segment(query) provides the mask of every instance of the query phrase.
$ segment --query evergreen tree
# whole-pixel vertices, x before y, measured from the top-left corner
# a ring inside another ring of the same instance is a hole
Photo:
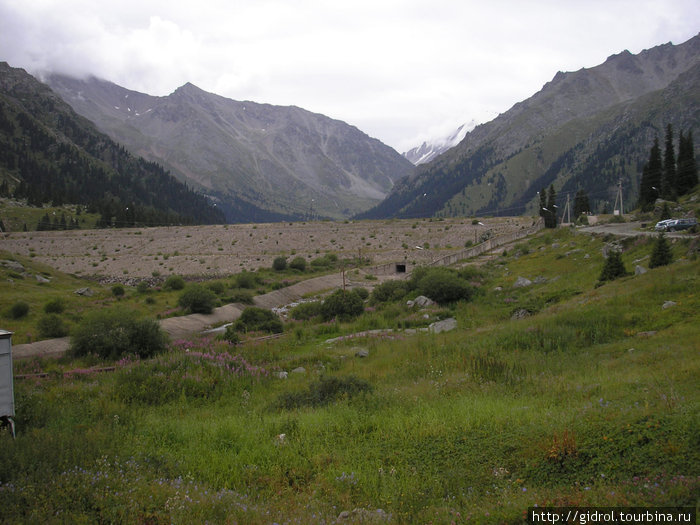
[[[669,245],[663,233],[661,233],[658,237],[653,248],[650,260],[649,267],[654,268],[661,266],[670,264],[672,261],[672,253]]]
[[[671,124],[668,124],[667,127],[665,141],[665,149],[663,163],[663,174],[661,184],[661,194],[664,199],[674,199],[676,195],[676,162],[673,141],[673,132]]]
[[[670,208],[669,210],[668,203],[664,202],[660,215],[659,220],[663,220],[670,219],[671,217]]]
[[[679,149],[676,182],[676,191],[679,196],[690,192],[698,183],[698,172],[695,158],[692,131],[688,131],[687,135],[684,136],[681,130],[679,141]]]
[[[627,273],[619,251],[615,250],[611,250],[608,255],[598,281],[603,282],[616,279],[623,276],[627,275]]]
[[[556,192],[552,183],[549,189],[547,197],[547,204],[546,209],[544,213],[545,227],[550,228],[556,228],[557,224]]]
[[[545,226],[546,224],[546,188],[542,188],[538,193],[539,193],[539,216],[542,217],[545,221]]]
[[[588,196],[584,189],[580,189],[576,193],[574,201],[574,217],[577,218],[584,213],[590,212],[590,205]]]
[[[658,137],[655,137],[650,153],[649,161],[644,166],[642,178],[640,186],[640,205],[643,210],[647,211],[652,208],[657,197],[659,197],[663,171],[663,167],[661,157]]]

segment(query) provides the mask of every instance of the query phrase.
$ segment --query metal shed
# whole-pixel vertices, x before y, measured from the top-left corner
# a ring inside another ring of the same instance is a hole
[[[0,421],[3,426],[9,425],[14,437],[14,422],[12,418],[15,416],[13,376],[11,340],[12,332],[0,330]]]

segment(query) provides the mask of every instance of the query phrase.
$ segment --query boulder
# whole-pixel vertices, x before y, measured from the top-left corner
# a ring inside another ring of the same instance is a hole
[[[635,275],[641,275],[647,272],[648,270],[645,268],[639,265],[636,265],[635,270]]]
[[[94,293],[89,287],[84,287],[86,288],[81,288],[77,290],[74,292],[75,294],[87,297],[91,297],[95,294]]]
[[[1,264],[7,268],[16,272],[24,272],[25,270],[24,266],[20,263],[16,261],[10,260],[3,260]]]
[[[421,296],[416,297],[414,301],[413,302],[413,306],[417,306],[421,308],[431,306],[435,304],[435,302],[429,298],[421,295]]]
[[[517,310],[512,314],[511,319],[514,320],[518,320],[523,319],[530,316],[532,314],[526,309],[522,308]]]
[[[529,279],[522,277],[518,277],[516,281],[513,286],[515,288],[527,287],[533,284]]]
[[[369,351],[366,349],[362,348],[358,348],[357,350],[356,348],[355,356],[359,358],[365,358],[369,356]]]
[[[303,367],[297,367],[291,371],[291,373],[296,374],[304,374],[306,373],[306,369]]]
[[[436,334],[453,330],[457,327],[457,323],[456,319],[452,318],[448,318],[441,321],[435,322],[429,325],[429,331]]]
[[[35,278],[37,282],[42,283],[50,283],[50,280],[39,274],[35,274]]]
[[[674,307],[678,304],[677,303],[673,301],[665,301],[663,305],[662,304],[662,309],[666,309]]]

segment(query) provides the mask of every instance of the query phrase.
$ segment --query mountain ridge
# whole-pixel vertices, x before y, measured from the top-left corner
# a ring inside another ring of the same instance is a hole
[[[428,163],[418,167],[412,176],[399,182],[383,202],[374,208],[356,216],[361,218],[414,217],[437,215],[499,213],[505,209],[513,213],[522,213],[526,209],[522,201],[525,194],[542,188],[533,186],[547,180],[547,185],[555,182],[568,151],[571,162],[575,164],[572,150],[583,151],[613,131],[606,124],[613,126],[615,119],[624,117],[625,108],[655,93],[659,96],[675,81],[700,63],[700,36],[696,36],[681,45],[666,44],[633,55],[627,51],[613,55],[600,65],[567,73],[559,72],[536,93],[489,122],[475,127],[460,143]],[[635,137],[635,143],[648,134],[649,122],[662,129],[668,121],[678,129],[697,125],[698,90],[690,83],[683,88],[689,93],[687,108],[676,108],[664,115],[664,108],[654,109],[654,114],[643,116],[638,109],[635,114],[640,130]],[[630,164],[638,164],[649,149],[647,145],[635,148],[635,155],[615,176],[614,183],[622,174],[634,189],[634,170]],[[564,186],[577,168],[571,165],[556,184]],[[635,194],[631,192],[628,201],[634,202]],[[582,129],[576,129],[575,123],[580,123]]]
[[[268,214],[288,218],[305,218],[312,216],[343,218],[380,202],[398,180],[412,172],[412,165],[392,149],[347,123],[294,106],[277,106],[247,101],[238,101],[207,92],[188,82],[165,97],[156,97],[139,93],[93,77],[82,80],[52,73],[46,80],[77,112],[89,118],[113,138],[144,157],[159,160],[182,180],[188,180],[221,203],[240,201],[258,209],[262,215]],[[233,214],[232,220],[244,219]]]

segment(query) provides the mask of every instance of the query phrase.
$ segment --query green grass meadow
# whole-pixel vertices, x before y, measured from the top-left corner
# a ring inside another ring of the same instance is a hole
[[[48,376],[15,380],[17,439],[0,433],[0,521],[11,523],[414,523],[522,523],[529,506],[697,506],[700,495],[700,272],[696,240],[673,241],[674,263],[634,276],[635,265],[647,266],[654,238],[624,240],[623,260],[630,275],[598,286],[606,240],[564,229],[526,239],[471,273],[476,293],[472,300],[416,313],[400,302],[368,309],[360,318],[346,323],[288,322],[283,338],[235,345],[208,336],[172,341],[168,352],[148,361],[128,357],[116,362],[100,362],[94,358],[15,361],[15,374],[48,372]],[[450,314],[458,320],[457,330],[439,334],[399,331],[326,343],[329,338],[375,328],[417,327]],[[534,281],[530,287],[512,287],[519,275]],[[115,372],[94,372],[92,366],[115,366]],[[365,358],[355,356],[359,348],[369,351]],[[63,275],[66,289],[77,284]]]

